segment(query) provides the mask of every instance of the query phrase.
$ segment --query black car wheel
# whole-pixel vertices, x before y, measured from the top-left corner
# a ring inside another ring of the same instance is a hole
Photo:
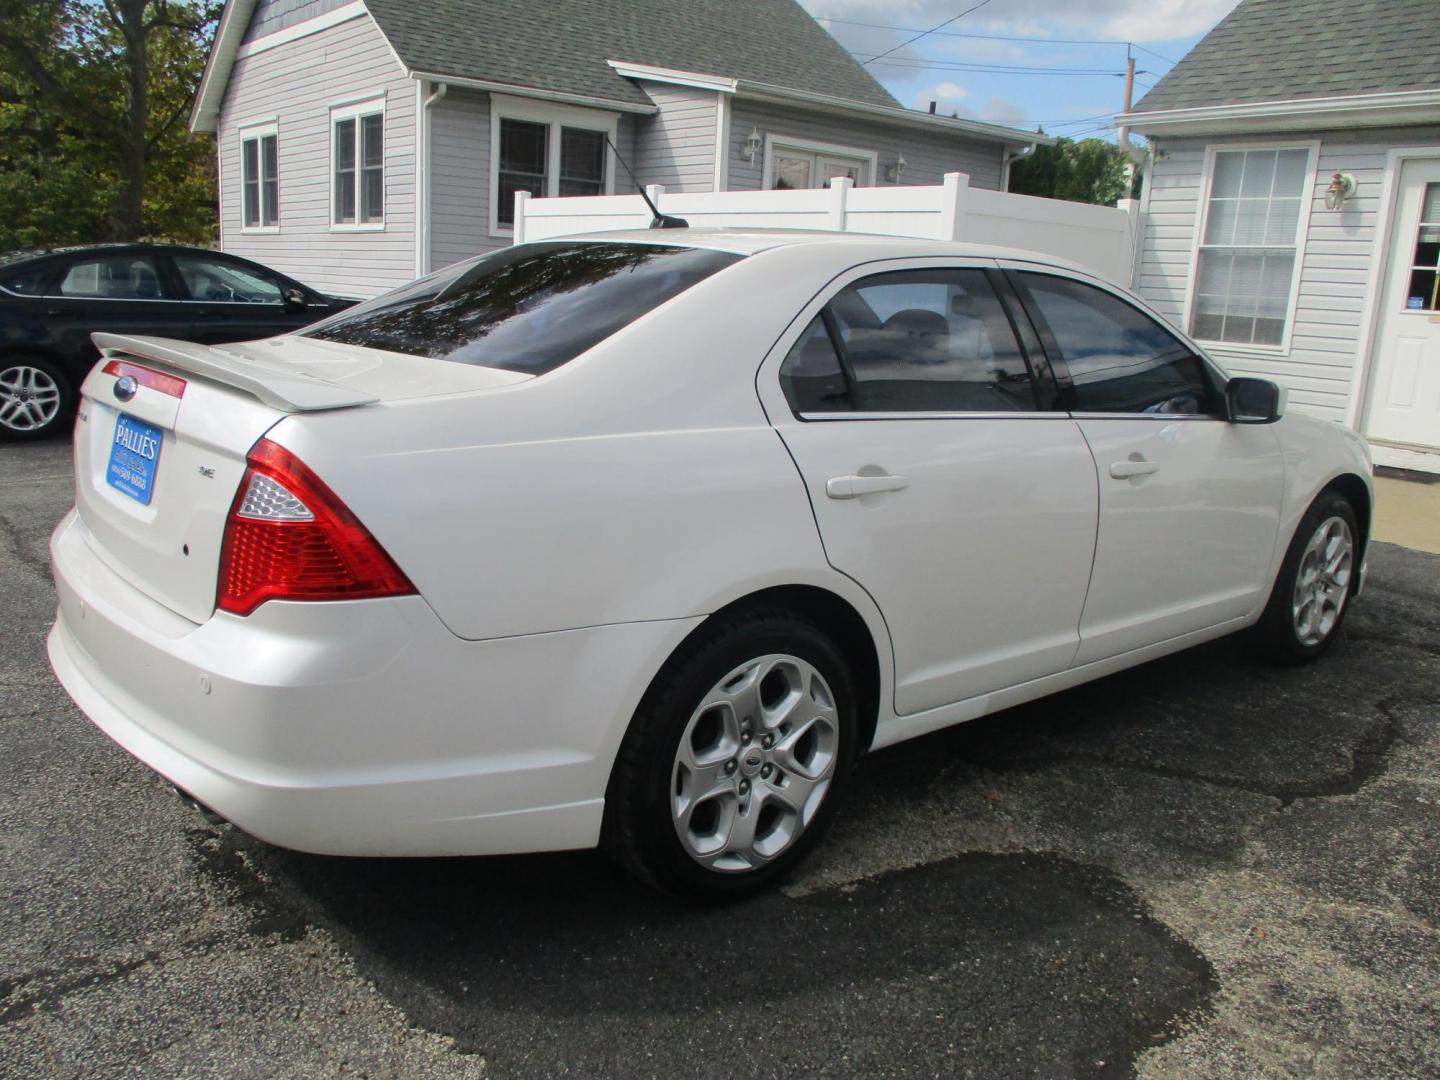
[[[75,392],[67,376],[57,365],[44,357],[29,355],[11,355],[0,360],[0,439],[23,440],[43,438],[60,432],[73,414],[75,403]]]

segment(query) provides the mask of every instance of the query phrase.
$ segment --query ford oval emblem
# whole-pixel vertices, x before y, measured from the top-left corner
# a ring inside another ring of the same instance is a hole
[[[134,398],[138,390],[139,384],[133,376],[126,375],[119,378],[115,383],[113,389],[114,397],[123,402],[127,402]]]

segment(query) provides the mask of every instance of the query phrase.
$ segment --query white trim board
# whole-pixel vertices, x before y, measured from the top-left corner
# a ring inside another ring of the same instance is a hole
[[[1440,474],[1440,452],[1432,452],[1387,444],[1370,442],[1370,448],[1373,465],[1434,474]]]
[[[278,30],[240,45],[235,54],[236,60],[245,58],[303,38],[367,14],[363,0],[354,1]]]
[[[1139,132],[1195,135],[1220,134],[1231,136],[1245,133],[1407,125],[1440,122],[1440,90],[1420,90],[1255,102],[1115,114],[1114,123]]]

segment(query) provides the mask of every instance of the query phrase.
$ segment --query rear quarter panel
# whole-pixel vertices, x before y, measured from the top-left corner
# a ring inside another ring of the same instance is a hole
[[[802,246],[750,257],[634,323],[572,363],[528,383],[479,393],[288,418],[270,434],[317,470],[366,524],[456,635],[476,639],[705,614],[752,590],[778,584],[831,582],[853,595],[857,590],[827,565],[801,478],[758,402],[753,379],[761,359],[793,317],[835,271],[836,256]]]

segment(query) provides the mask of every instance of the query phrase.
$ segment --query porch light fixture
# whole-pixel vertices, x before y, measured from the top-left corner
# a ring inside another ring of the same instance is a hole
[[[763,140],[757,128],[752,128],[752,132],[746,139],[743,147],[743,151],[753,166],[757,156],[763,149]]]
[[[901,177],[907,165],[902,152],[898,157],[896,162],[886,167],[885,174],[887,181],[898,185],[901,181]]]
[[[1356,188],[1356,180],[1352,174],[1336,172],[1326,190],[1325,197],[1326,209],[1335,210],[1341,209],[1346,201],[1354,195]]]

